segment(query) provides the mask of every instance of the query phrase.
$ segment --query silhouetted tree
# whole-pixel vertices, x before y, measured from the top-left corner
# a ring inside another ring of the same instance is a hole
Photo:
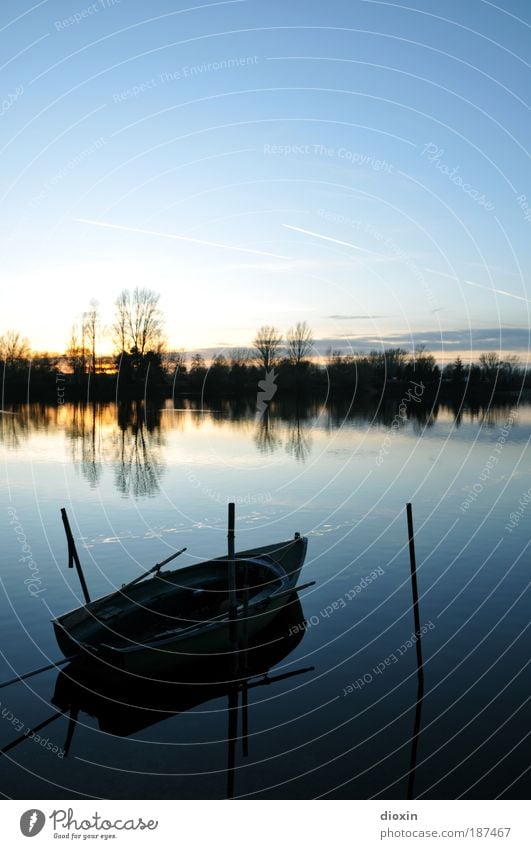
[[[241,367],[247,366],[251,360],[251,353],[248,348],[242,348],[237,348],[231,349],[228,353],[228,358],[231,368],[236,366]]]
[[[192,391],[202,391],[207,371],[204,357],[199,353],[195,353],[192,358],[189,373],[189,384]]]
[[[498,373],[502,365],[502,363],[497,353],[493,351],[492,352],[482,353],[479,357],[479,363],[481,371],[481,375],[482,379],[492,384],[496,379]]]
[[[405,371],[407,377],[412,380],[419,381],[431,381],[438,380],[440,376],[440,371],[436,363],[434,356],[426,349],[424,345],[419,345],[414,351],[408,362]]]
[[[96,357],[97,345],[100,333],[100,319],[98,302],[92,299],[88,310],[83,314],[83,325],[86,342],[86,346],[90,360],[92,377],[94,382],[96,374]]]
[[[118,353],[131,352],[135,349],[139,356],[143,357],[149,350],[161,353],[164,345],[162,313],[159,307],[160,295],[150,289],[136,287],[133,291],[123,290],[118,297],[115,303],[116,312],[113,327],[115,343]]]
[[[453,363],[453,367],[451,377],[453,383],[459,385],[463,383],[465,379],[465,369],[461,358],[458,356]]]
[[[311,329],[306,322],[300,322],[288,330],[286,337],[288,358],[291,364],[299,367],[312,351],[314,341]]]
[[[115,318],[113,326],[113,335],[119,372],[119,385],[123,386],[126,394],[133,392],[138,396],[140,392],[146,390],[146,379],[152,387],[160,391],[165,380],[162,358],[165,345],[162,314],[159,305],[160,296],[152,290],[138,287],[133,290],[122,290],[115,303]]]
[[[0,337],[0,359],[4,361],[6,367],[10,368],[19,369],[27,366],[30,358],[30,348],[28,339],[20,334],[20,332],[13,330],[9,330]]]
[[[70,339],[65,354],[66,360],[76,381],[79,381],[81,377],[85,372],[85,361],[84,348],[82,345],[77,325],[74,323],[72,327]]]
[[[282,343],[282,336],[279,330],[275,326],[264,325],[258,331],[253,341],[253,345],[257,352],[256,359],[262,364],[265,369],[269,369],[276,364]]]

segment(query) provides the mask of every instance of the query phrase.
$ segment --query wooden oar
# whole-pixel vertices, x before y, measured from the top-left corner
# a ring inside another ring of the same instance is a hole
[[[29,678],[33,676],[54,668],[57,668],[67,663],[78,659],[80,655],[74,655],[56,661],[47,665],[21,675],[0,683],[0,689],[1,689],[10,685]]]
[[[183,547],[182,549],[176,552],[161,562],[156,564],[150,569],[141,574],[141,575],[129,583],[125,584],[121,587],[121,591],[123,592],[139,582],[145,578],[149,575],[160,570],[161,568],[187,550],[187,547]]]

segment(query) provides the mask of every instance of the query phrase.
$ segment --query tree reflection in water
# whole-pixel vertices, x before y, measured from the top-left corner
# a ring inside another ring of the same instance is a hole
[[[164,444],[160,427],[161,414],[160,409],[145,407],[143,402],[134,401],[126,403],[122,402],[118,407],[118,418],[119,432],[113,459],[115,470],[115,479],[118,490],[124,495],[143,496],[152,496],[159,492],[160,480],[165,471],[166,467],[161,457],[161,450]]]
[[[258,451],[262,454],[272,454],[282,445],[282,441],[277,432],[277,427],[278,421],[270,413],[269,409],[266,409],[261,415],[256,417],[257,422],[254,439]]]
[[[105,467],[112,468],[117,489],[125,496],[154,496],[159,490],[159,482],[165,470],[165,465],[160,456],[163,445],[160,430],[160,410],[144,407],[143,402],[131,401],[118,404],[101,405],[93,404],[68,407],[68,417],[65,430],[70,440],[72,463],[79,468],[92,488],[99,484]]]
[[[14,406],[0,413],[0,445],[9,452],[20,453],[33,438],[45,436],[49,439],[50,460],[64,461],[64,450],[61,435],[66,436],[68,453],[73,464],[94,489],[100,485],[105,472],[112,471],[117,489],[124,497],[150,497],[159,493],[162,478],[172,460],[166,438],[179,430],[183,438],[176,447],[175,462],[179,462],[183,450],[210,450],[210,439],[214,430],[222,431],[233,439],[233,451],[238,454],[240,447],[254,441],[255,449],[265,457],[283,451],[301,465],[308,461],[319,433],[333,437],[336,432],[345,428],[346,440],[352,431],[352,445],[361,433],[374,427],[408,431],[420,439],[438,420],[460,429],[467,424],[488,432],[505,425],[517,404],[511,399],[486,407],[471,406],[458,408],[437,404],[408,404],[406,414],[400,409],[400,399],[361,399],[356,405],[331,402],[325,405],[298,399],[272,402],[260,416],[256,415],[256,406],[249,402],[237,400],[205,405],[202,399],[181,399],[178,409],[168,400],[164,408],[137,400],[110,403],[54,405],[33,403]],[[510,439],[527,438],[524,424],[530,420],[529,403],[519,403],[519,428],[512,431]]]

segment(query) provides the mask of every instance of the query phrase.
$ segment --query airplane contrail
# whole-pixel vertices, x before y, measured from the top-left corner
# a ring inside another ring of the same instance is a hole
[[[378,253],[357,245],[321,234],[315,232],[291,225],[283,224],[284,228],[312,236],[319,239],[337,244],[339,245],[349,247],[371,254]]]
[[[357,245],[308,230],[287,224],[282,224],[285,228],[299,232],[326,241],[349,247],[369,253],[377,253]],[[487,286],[468,280],[462,280],[468,285],[483,289],[515,299],[523,301],[527,303],[531,303],[531,299],[511,293],[507,291]],[[459,277],[452,275],[434,271],[425,267],[424,271],[435,273],[453,280],[460,281]]]
[[[100,227],[148,235],[152,235],[173,240],[182,241],[209,247],[213,247],[233,251],[273,258],[284,260],[290,259],[289,257],[253,249],[217,243],[186,236],[145,229],[132,227],[94,220],[81,218],[76,218],[74,221]]]
[[[493,287],[486,286],[469,280],[464,280],[463,282],[471,286],[483,289],[487,291],[507,296],[508,297],[526,302],[531,304],[531,299],[511,293],[505,290],[498,289]]]

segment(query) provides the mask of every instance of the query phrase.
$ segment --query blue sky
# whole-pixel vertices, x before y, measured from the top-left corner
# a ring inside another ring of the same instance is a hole
[[[149,4],[128,0],[46,0],[40,3],[6,2],[0,12],[2,49],[0,99],[2,301],[0,333],[13,326],[28,336],[34,348],[63,350],[73,322],[96,297],[106,324],[111,324],[114,301],[121,288],[143,284],[160,291],[170,348],[222,348],[248,344],[260,324],[274,324],[283,330],[304,319],[325,344],[354,349],[426,341],[437,357],[453,356],[456,350],[515,349],[526,359],[528,346],[531,195],[528,143],[531,9],[518,0],[410,3],[252,0],[199,4],[157,0]]]

